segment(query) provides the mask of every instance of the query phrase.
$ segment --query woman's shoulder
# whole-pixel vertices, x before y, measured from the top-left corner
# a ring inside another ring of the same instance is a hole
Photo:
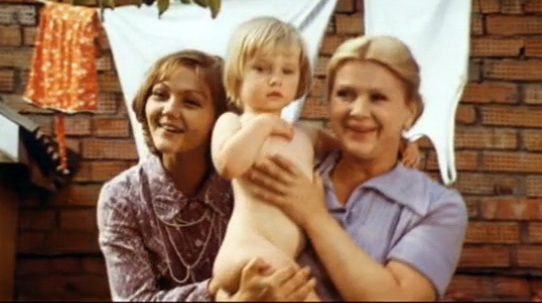
[[[104,203],[114,203],[112,202],[120,203],[124,201],[137,199],[137,197],[141,191],[143,184],[148,183],[146,181],[149,170],[149,165],[152,165],[152,160],[148,156],[138,163],[126,169],[104,183],[101,189],[100,194],[99,202]]]
[[[433,212],[442,209],[454,209],[459,213],[466,213],[466,208],[464,200],[460,193],[455,189],[444,185],[432,178],[426,173],[420,170],[403,167],[404,174],[402,177],[405,183],[405,188],[408,188],[415,192],[425,203],[426,212]]]

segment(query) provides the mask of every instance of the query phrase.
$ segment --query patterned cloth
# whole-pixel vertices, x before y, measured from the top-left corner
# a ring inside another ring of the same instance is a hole
[[[95,40],[98,34],[98,22],[96,9],[59,3],[46,2],[41,12],[37,36],[27,85],[23,96],[25,100],[39,107],[52,109],[62,112],[89,111],[97,109],[97,100],[98,90],[96,66],[96,49]],[[66,169],[66,155],[64,137],[64,116],[58,112],[55,116],[55,128],[60,149],[61,167]]]
[[[105,258],[112,297],[113,301],[209,301],[207,290],[208,279],[211,277],[213,264],[224,235],[232,210],[233,202],[230,184],[215,173],[210,176],[195,197],[186,197],[176,189],[171,178],[166,173],[158,157],[149,154],[141,163],[122,173],[105,184],[100,193],[97,210],[100,246]]]

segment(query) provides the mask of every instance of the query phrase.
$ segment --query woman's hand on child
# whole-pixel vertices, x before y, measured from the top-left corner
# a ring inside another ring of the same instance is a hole
[[[230,297],[224,290],[218,290],[216,294],[215,301],[220,301],[224,302],[231,301],[258,301],[262,302],[299,301],[304,301],[308,295],[315,287],[316,283],[314,278],[308,280],[309,271],[308,268],[300,269],[294,266],[282,268],[275,271],[271,269],[269,264],[259,258],[254,258],[242,270],[239,290]]]
[[[246,174],[245,178],[251,185],[246,187],[254,196],[278,207],[288,215],[296,224],[302,228],[307,227],[309,220],[318,221],[321,215],[328,215],[324,200],[324,191],[322,181],[318,172],[314,172],[312,180],[304,173],[292,162],[285,158],[279,155],[273,155],[263,161],[255,163]]]

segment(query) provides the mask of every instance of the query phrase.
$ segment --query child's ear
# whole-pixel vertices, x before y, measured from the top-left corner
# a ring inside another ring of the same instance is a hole
[[[417,114],[418,110],[418,108],[415,102],[410,101],[407,105],[407,109],[408,111],[407,116],[405,120],[405,122],[403,126],[403,130],[406,131],[410,129],[413,126],[415,118]]]

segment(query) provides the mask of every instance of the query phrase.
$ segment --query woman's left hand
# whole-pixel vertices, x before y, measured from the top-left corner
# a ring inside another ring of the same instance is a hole
[[[309,220],[316,220],[319,216],[328,214],[324,201],[324,190],[321,178],[318,172],[314,172],[312,180],[305,174],[293,163],[287,159],[279,155],[268,156],[266,160],[254,164],[251,168],[243,177],[244,181],[248,183],[246,187],[249,192],[256,197],[278,207],[283,211],[298,225],[302,228],[306,227]]]

